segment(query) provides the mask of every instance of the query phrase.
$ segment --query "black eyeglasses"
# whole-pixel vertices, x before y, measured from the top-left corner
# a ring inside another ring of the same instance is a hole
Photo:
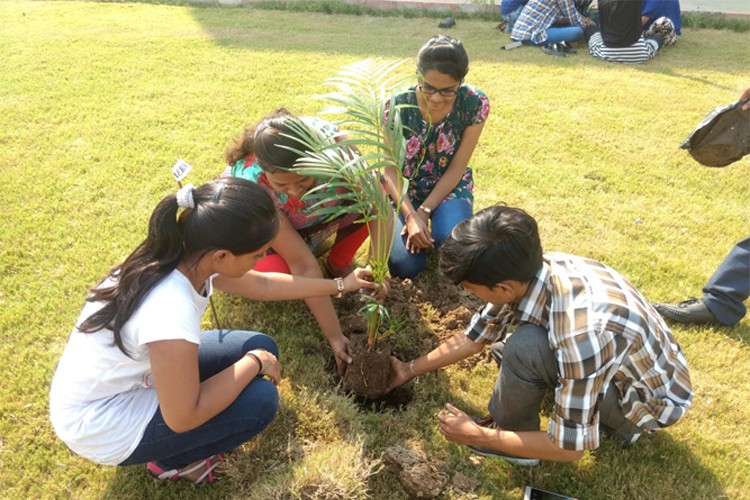
[[[452,98],[457,96],[458,89],[448,88],[441,89],[437,89],[425,83],[420,81],[416,88],[421,92],[428,95],[433,95],[437,93],[444,97]]]

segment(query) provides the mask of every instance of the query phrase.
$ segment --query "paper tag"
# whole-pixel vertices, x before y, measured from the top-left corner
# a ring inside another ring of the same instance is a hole
[[[192,170],[192,166],[183,160],[179,159],[172,168],[172,172],[177,183],[182,181],[188,174]]]

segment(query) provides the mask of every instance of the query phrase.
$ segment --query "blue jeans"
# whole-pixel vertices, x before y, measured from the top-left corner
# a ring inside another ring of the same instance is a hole
[[[231,450],[253,438],[272,422],[277,412],[279,399],[277,390],[272,382],[261,377],[256,377],[245,388],[230,406],[210,420],[195,429],[182,433],[173,432],[164,421],[160,409],[156,411],[135,451],[121,465],[130,465],[154,461],[165,470],[180,468],[199,460]],[[202,333],[199,355],[200,379],[204,381],[238,361],[245,353],[254,349],[265,349],[278,357],[278,348],[273,338],[261,333],[236,330],[211,330]]]
[[[523,5],[517,8],[517,9],[506,15],[501,14],[501,18],[506,22],[506,26],[504,32],[511,33],[514,25],[521,13],[524,7]]]
[[[430,221],[432,237],[435,241],[435,250],[439,249],[440,245],[448,238],[455,226],[472,215],[472,203],[465,199],[449,199],[444,201],[432,211]],[[391,276],[401,278],[413,278],[425,269],[427,260],[426,249],[413,254],[407,250],[405,243],[408,236],[400,236],[404,226],[403,216],[399,215],[397,223],[396,233],[389,261],[389,268]]]
[[[750,296],[750,238],[746,238],[735,245],[727,256],[714,273],[703,289],[703,302],[720,323],[730,326],[737,324],[745,315],[747,310],[743,302]]]
[[[545,394],[549,391],[554,391],[559,379],[559,367],[554,352],[550,349],[547,329],[528,323],[521,323],[505,342],[499,342],[492,345],[492,353],[495,360],[501,367],[488,407],[490,415],[500,428],[518,432],[540,430],[540,419],[539,414]],[[603,399],[599,404],[600,424],[606,426],[616,436],[624,441],[628,441],[636,434],[643,432],[639,427],[625,417],[618,401],[617,390],[614,384],[610,384]]]
[[[539,44],[535,44],[528,40],[523,41],[523,45],[543,45],[564,42],[572,42],[580,40],[583,36],[584,33],[582,29],[576,26],[564,26],[560,27],[551,27],[546,30],[548,36],[547,40]]]

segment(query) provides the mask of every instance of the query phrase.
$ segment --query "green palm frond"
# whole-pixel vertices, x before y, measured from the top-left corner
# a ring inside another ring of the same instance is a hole
[[[334,90],[316,97],[329,103],[321,114],[336,115],[334,122],[342,132],[334,137],[324,137],[299,119],[289,124],[294,135],[289,136],[300,145],[289,149],[301,156],[293,167],[295,173],[319,179],[325,183],[306,193],[305,198],[314,202],[311,209],[314,213],[331,219],[353,213],[360,215],[360,221],[377,223],[380,235],[385,233],[392,205],[382,186],[383,175],[386,168],[395,168],[400,176],[406,155],[406,144],[400,110],[413,105],[396,104],[396,97],[404,92],[415,75],[404,72],[404,62],[369,59],[346,65],[333,77],[323,83]],[[371,344],[377,340],[381,324],[389,318],[388,310],[371,298],[362,310],[368,325],[368,335]],[[391,244],[381,244],[371,252],[369,264],[375,280],[380,283],[387,275],[387,264],[391,249]],[[396,209],[406,194],[407,183],[402,181]],[[342,202],[331,206],[327,206],[332,199]],[[396,237],[394,224],[391,240]]]

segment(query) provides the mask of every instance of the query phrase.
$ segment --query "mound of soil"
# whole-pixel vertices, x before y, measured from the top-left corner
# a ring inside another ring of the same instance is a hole
[[[467,293],[459,286],[454,285],[437,273],[424,273],[412,281],[408,279],[402,280],[394,279],[390,280],[390,291],[385,303],[390,312],[392,318],[396,318],[400,325],[399,331],[378,343],[387,343],[395,356],[404,361],[416,358],[430,351],[452,336],[465,330],[474,314],[483,304],[480,300]],[[354,339],[359,337],[355,334],[366,334],[366,327],[359,311],[363,304],[358,294],[348,294],[338,301],[334,301],[343,331],[352,341],[351,352],[354,356],[357,348]],[[356,360],[347,370],[347,379],[350,371],[357,374],[363,371],[379,370],[369,361],[360,362]],[[484,351],[461,362],[463,367],[471,367],[482,361],[489,360],[489,353]],[[358,395],[374,399],[381,395],[372,397],[360,392],[355,383],[344,382]],[[390,365],[381,368],[385,373],[390,373]],[[374,386],[373,382],[367,381],[366,386]]]
[[[391,346],[386,342],[379,342],[371,348],[367,345],[367,334],[357,334],[350,337],[349,353],[352,358],[352,363],[348,365],[343,380],[345,386],[356,394],[371,400],[379,398],[386,393],[390,382],[390,366]]]

